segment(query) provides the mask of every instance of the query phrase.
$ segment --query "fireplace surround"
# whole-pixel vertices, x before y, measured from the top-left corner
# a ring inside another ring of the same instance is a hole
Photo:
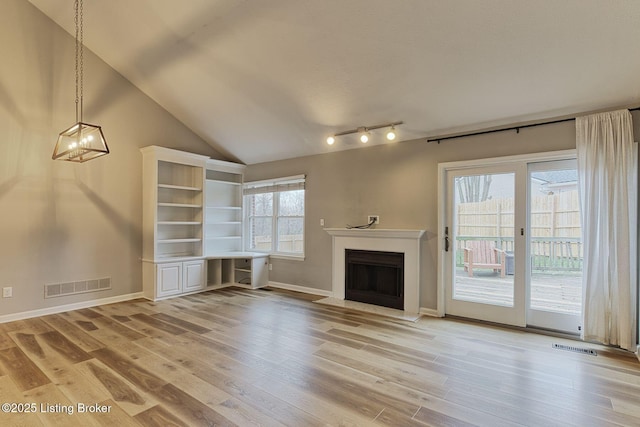
[[[424,230],[386,229],[360,229],[328,228],[324,230],[332,236],[333,255],[332,272],[332,296],[337,299],[344,300],[346,292],[346,249],[402,253],[404,257],[404,279],[403,308],[406,313],[418,313],[420,301],[420,264],[421,240],[425,232]]]

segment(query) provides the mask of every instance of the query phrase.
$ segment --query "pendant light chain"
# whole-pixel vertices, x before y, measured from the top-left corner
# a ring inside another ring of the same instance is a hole
[[[84,68],[83,55],[84,51],[83,32],[83,2],[84,1],[80,0],[80,18],[79,22],[80,32],[79,48],[80,64],[80,122],[84,121],[83,120],[83,74]]]
[[[75,51],[75,80],[76,90],[75,94],[76,112],[76,122],[83,122],[83,40],[83,5],[82,0],[75,0]]]
[[[83,59],[83,46],[84,48],[83,39],[83,4],[82,0],[75,0],[75,39],[76,43],[75,50],[76,88],[76,122],[83,122],[83,70],[84,66]]]
[[[79,107],[80,109],[79,98],[79,4],[78,0],[75,0],[74,7],[75,16],[74,20],[75,26],[75,90],[76,122],[80,121],[80,114]]]

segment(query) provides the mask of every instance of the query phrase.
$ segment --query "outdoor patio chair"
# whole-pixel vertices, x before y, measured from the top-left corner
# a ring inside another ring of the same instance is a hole
[[[504,250],[496,249],[493,241],[481,240],[476,241],[468,241],[464,251],[464,270],[467,271],[469,277],[473,277],[475,269],[491,269],[495,272],[500,272],[500,277],[504,278],[506,271],[505,262],[506,258]]]

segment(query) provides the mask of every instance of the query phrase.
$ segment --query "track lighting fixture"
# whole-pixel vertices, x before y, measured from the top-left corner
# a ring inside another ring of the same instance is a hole
[[[390,128],[386,134],[387,140],[391,141],[395,140],[397,135],[394,127],[403,124],[403,121],[371,126],[362,126],[355,129],[340,132],[330,136],[326,139],[327,145],[332,145],[336,142],[336,137],[350,134],[359,133],[359,140],[363,143],[367,143],[371,139],[371,135],[370,131],[383,128]]]

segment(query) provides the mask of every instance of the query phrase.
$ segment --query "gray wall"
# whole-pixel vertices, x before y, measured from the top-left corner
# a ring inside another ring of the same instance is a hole
[[[0,315],[37,309],[141,291],[141,160],[140,147],[156,144],[221,158],[213,149],[89,51],[85,50],[85,121],[102,126],[112,154],[81,165],[50,160],[58,133],[75,123],[74,39],[28,2],[21,0],[2,0],[0,7],[0,129],[0,287],[13,286],[13,299],[0,299]],[[43,284],[106,277],[112,277],[113,290],[44,300]]]
[[[306,212],[306,261],[273,260],[273,270],[269,273],[272,281],[331,291],[331,238],[320,226],[320,219],[325,218],[325,227],[343,227],[347,224],[364,224],[368,214],[380,214],[382,228],[426,229],[427,233],[422,254],[423,287],[421,293],[421,307],[436,309],[437,219],[437,163],[512,155],[562,150],[575,148],[575,122],[557,124],[524,129],[518,133],[510,131],[463,138],[440,143],[428,143],[423,140],[396,143],[248,166],[245,176],[247,181],[307,173]],[[635,111],[636,135],[639,135],[640,115]]]

